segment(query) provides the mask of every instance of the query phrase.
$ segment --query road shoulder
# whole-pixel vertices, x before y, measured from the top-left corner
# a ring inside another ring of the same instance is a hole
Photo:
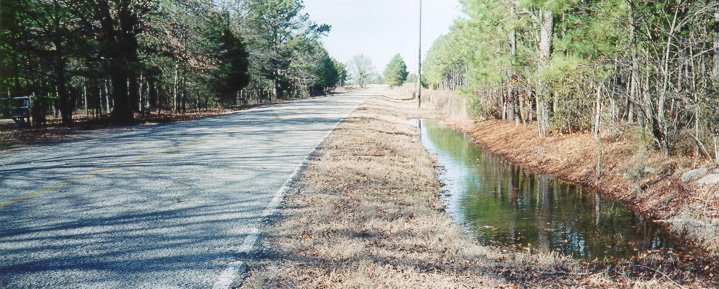
[[[418,132],[407,120],[412,104],[373,96],[345,121],[327,138],[314,159],[309,164],[296,188],[287,195],[280,219],[269,227],[261,242],[261,250],[255,260],[250,261],[250,274],[244,285],[249,288],[270,287],[392,287],[443,286],[453,284],[457,287],[480,284],[492,287],[500,286],[505,283],[495,274],[484,275],[491,269],[490,264],[483,264],[481,256],[488,254],[483,248],[475,246],[465,247],[463,243],[454,240],[466,240],[465,233],[442,212],[443,206],[438,196],[440,186],[436,179],[431,158],[420,144]],[[472,258],[475,262],[467,263]]]
[[[606,267],[548,254],[534,254],[502,248],[481,246],[460,226],[454,223],[444,211],[439,195],[441,184],[437,181],[434,160],[421,145],[418,130],[409,119],[432,117],[426,112],[417,112],[415,103],[376,95],[369,99],[337,128],[323,143],[293,189],[289,191],[279,213],[263,232],[258,250],[248,261],[249,272],[242,288],[275,288],[280,287],[331,288],[458,288],[494,288],[520,286],[538,287],[545,286],[606,286],[673,287],[678,282],[685,284],[706,284],[706,280],[666,278],[658,273],[644,274],[647,270],[630,270],[631,264],[619,264],[610,271]],[[641,262],[642,266],[653,267],[651,263]]]

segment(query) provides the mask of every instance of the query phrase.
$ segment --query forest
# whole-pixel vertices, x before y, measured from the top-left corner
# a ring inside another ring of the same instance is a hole
[[[0,1],[0,95],[11,97],[30,96],[32,100],[31,114],[33,126],[42,126],[50,115],[61,117],[63,125],[73,125],[73,114],[82,109],[90,116],[109,120],[115,123],[127,123],[139,114],[160,113],[178,113],[215,107],[226,107],[322,94],[345,80],[347,72],[343,64],[331,58],[319,40],[330,32],[330,26],[313,22],[305,11],[301,0],[242,0],[238,1],[182,0],[23,0],[25,1]]]
[[[500,119],[526,125],[535,125],[540,137],[552,133],[592,132],[598,136],[616,136],[628,133],[635,134],[640,142],[668,154],[680,154],[719,161],[719,3],[711,0],[690,1],[680,0],[655,1],[633,0],[527,0],[520,1],[462,0],[462,7],[466,17],[456,20],[448,33],[437,39],[429,51],[423,67],[426,85],[435,89],[456,90],[466,97],[471,111],[476,117]]]

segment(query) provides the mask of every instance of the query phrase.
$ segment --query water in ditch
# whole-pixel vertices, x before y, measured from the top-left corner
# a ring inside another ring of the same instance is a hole
[[[436,156],[442,169],[440,177],[445,186],[443,197],[450,215],[458,222],[466,225],[477,237],[480,242],[486,245],[500,245],[545,252],[553,251],[578,258],[595,259],[616,259],[625,258],[656,250],[664,251],[673,249],[675,239],[658,225],[643,218],[629,208],[611,200],[602,197],[593,190],[529,171],[508,162],[477,146],[467,135],[442,126],[435,121],[425,120],[419,122],[422,134],[422,142],[429,151]]]

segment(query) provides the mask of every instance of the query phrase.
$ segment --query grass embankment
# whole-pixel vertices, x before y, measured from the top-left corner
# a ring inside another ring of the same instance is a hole
[[[415,102],[395,100],[406,96],[399,95],[391,99],[380,96],[372,97],[346,120],[326,139],[316,157],[309,165],[295,189],[286,196],[281,216],[266,228],[259,251],[249,262],[250,272],[242,287],[249,288],[299,287],[304,288],[350,287],[373,288],[439,288],[480,287],[491,288],[521,286],[535,287],[548,286],[607,286],[672,287],[678,282],[697,285],[710,284],[705,275],[693,273],[696,268],[679,268],[677,260],[646,260],[609,266],[590,264],[553,255],[535,254],[479,245],[470,234],[453,222],[443,210],[439,195],[441,187],[437,180],[433,160],[420,143],[418,130],[407,120],[430,115],[417,112]],[[677,268],[670,272],[662,272],[662,266]]]

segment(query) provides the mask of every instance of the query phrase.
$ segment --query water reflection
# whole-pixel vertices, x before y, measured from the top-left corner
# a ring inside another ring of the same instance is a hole
[[[458,222],[468,224],[483,244],[500,244],[527,247],[545,252],[554,251],[580,258],[621,258],[636,255],[642,251],[672,248],[669,236],[656,224],[644,220],[630,209],[615,202],[602,198],[598,193],[542,175],[534,174],[484,151],[473,143],[466,135],[441,126],[433,121],[421,121],[422,141],[431,153],[436,154],[439,162],[444,168],[440,179],[446,184],[444,198],[449,212]]]

